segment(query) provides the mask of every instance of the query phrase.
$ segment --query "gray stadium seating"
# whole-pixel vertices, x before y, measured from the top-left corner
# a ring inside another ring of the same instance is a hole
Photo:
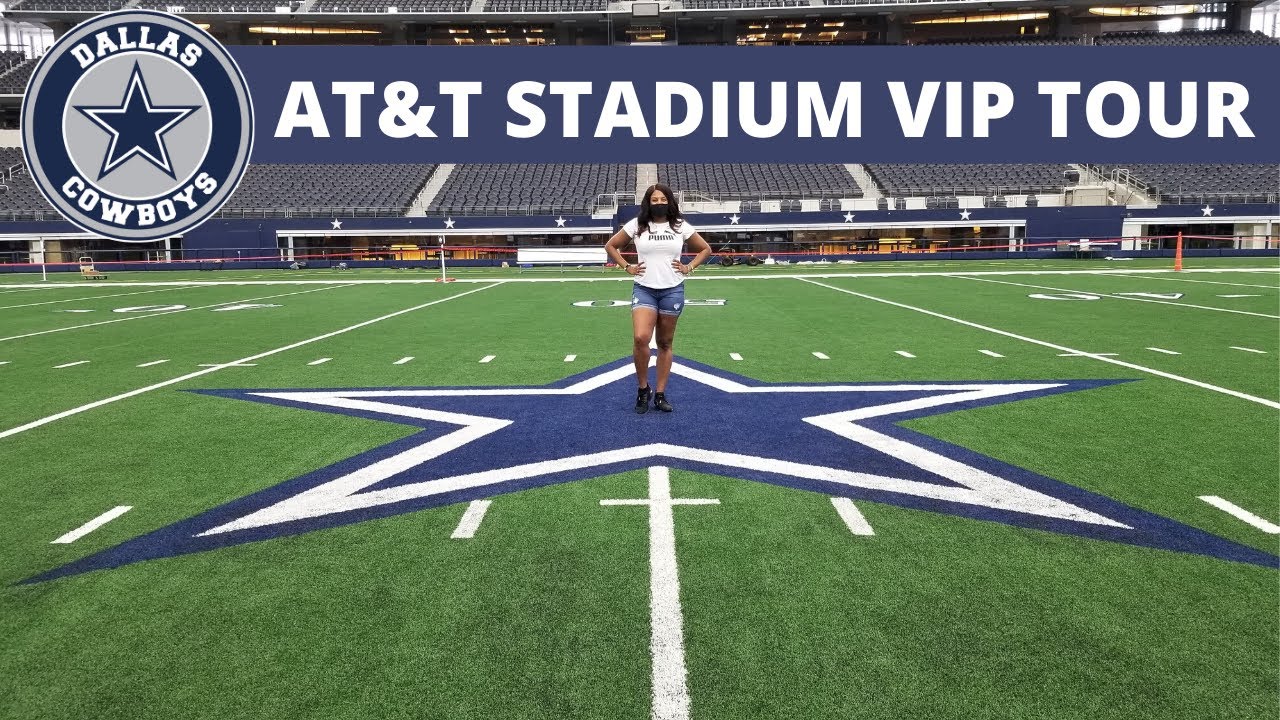
[[[120,9],[126,5],[126,0],[21,0],[23,2],[10,6],[9,10],[26,11],[72,12],[93,13],[105,12]]]
[[[251,13],[275,13],[277,7],[288,7],[295,8],[301,4],[298,0],[226,0],[222,2],[201,2],[190,0],[171,0],[165,2],[153,1],[139,3],[138,7],[161,10],[166,10],[170,7],[178,7],[187,13],[232,13],[236,12]]]
[[[1237,45],[1273,45],[1280,44],[1280,39],[1270,37],[1259,32],[1190,31],[1174,33],[1160,33],[1144,32],[1103,34],[1094,39],[1094,44],[1105,46],[1170,46]]]
[[[47,202],[37,189],[25,169],[22,151],[18,148],[0,148],[0,171],[7,175],[10,168],[15,168],[15,174],[10,178],[0,179],[0,183],[4,188],[0,193],[0,220],[22,220],[41,219],[56,220],[62,218]]]
[[[21,94],[25,92],[27,83],[39,59],[29,59],[16,64],[0,75],[0,94]]]
[[[686,9],[723,9],[746,8],[793,7],[810,6],[809,0],[684,0],[683,5]]]
[[[634,194],[636,182],[636,169],[633,165],[565,164],[468,164],[457,166],[430,205],[429,212],[461,215],[591,213],[598,195],[618,192]]]
[[[468,0],[320,0],[311,7],[311,12],[336,13],[386,13],[389,7],[395,7],[399,13],[460,13],[468,11],[471,4]]]
[[[608,0],[488,0],[484,8],[484,12],[505,13],[530,12],[603,12],[607,10]]]
[[[747,200],[742,209],[745,213],[757,209],[757,203],[763,200],[784,200],[783,210],[799,210],[799,199],[827,199],[827,209],[838,208],[837,198],[862,198],[861,188],[842,165],[796,164],[659,164],[657,168],[659,182],[667,185],[677,192],[684,191],[702,194],[718,200]]]
[[[934,196],[1014,194],[1032,192],[1057,192],[1067,185],[1064,174],[1070,167],[1064,164],[866,164],[866,168],[887,196]]]
[[[1103,171],[1109,174],[1114,169],[1124,169],[1133,177],[1148,185],[1161,202],[1196,202],[1214,200],[1220,202],[1275,202],[1280,192],[1280,165],[1270,164],[1138,164],[1134,165],[1102,165]]]
[[[242,216],[265,217],[321,215],[355,216],[400,216],[408,210],[435,167],[431,164],[382,165],[370,164],[334,164],[312,165],[261,164],[250,166],[237,190],[224,207],[222,214],[231,217]]]

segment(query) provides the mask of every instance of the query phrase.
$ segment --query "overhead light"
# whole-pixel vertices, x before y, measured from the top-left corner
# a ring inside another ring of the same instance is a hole
[[[345,27],[301,26],[250,26],[247,31],[254,34],[275,35],[368,35],[381,34],[380,30],[363,28]]]
[[[1105,6],[1090,8],[1090,13],[1096,15],[1116,17],[1162,16],[1190,14],[1196,12],[1199,6],[1195,5],[1166,5],[1164,6],[1137,6],[1127,7]]]
[[[1047,19],[1050,14],[1046,12],[1031,13],[984,14],[980,15],[925,19],[912,21],[913,25],[982,23],[993,22],[1010,22]]]

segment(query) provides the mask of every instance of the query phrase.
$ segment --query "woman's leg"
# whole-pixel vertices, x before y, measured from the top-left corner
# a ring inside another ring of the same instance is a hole
[[[653,336],[658,317],[656,310],[646,307],[637,307],[632,309],[633,331],[633,355],[639,389],[648,387],[648,369],[650,357],[650,343]],[[668,359],[668,371],[671,364]]]
[[[656,327],[657,335],[656,343],[658,347],[657,364],[657,375],[656,392],[661,393],[665,392],[666,386],[673,360],[673,342],[678,316],[658,314]]]

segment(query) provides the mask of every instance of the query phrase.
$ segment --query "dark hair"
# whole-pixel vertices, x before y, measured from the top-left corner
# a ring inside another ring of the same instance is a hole
[[[674,193],[668,186],[659,183],[651,186],[646,189],[640,204],[640,209],[637,219],[637,236],[647,231],[651,219],[650,202],[651,196],[655,190],[662,192],[668,200],[668,208],[667,221],[673,230],[678,230],[682,220],[677,199]]]

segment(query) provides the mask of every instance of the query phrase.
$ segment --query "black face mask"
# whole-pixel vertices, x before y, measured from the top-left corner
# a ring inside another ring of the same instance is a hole
[[[650,212],[651,216],[655,221],[662,222],[666,220],[668,216],[668,204],[656,204],[651,205]]]

